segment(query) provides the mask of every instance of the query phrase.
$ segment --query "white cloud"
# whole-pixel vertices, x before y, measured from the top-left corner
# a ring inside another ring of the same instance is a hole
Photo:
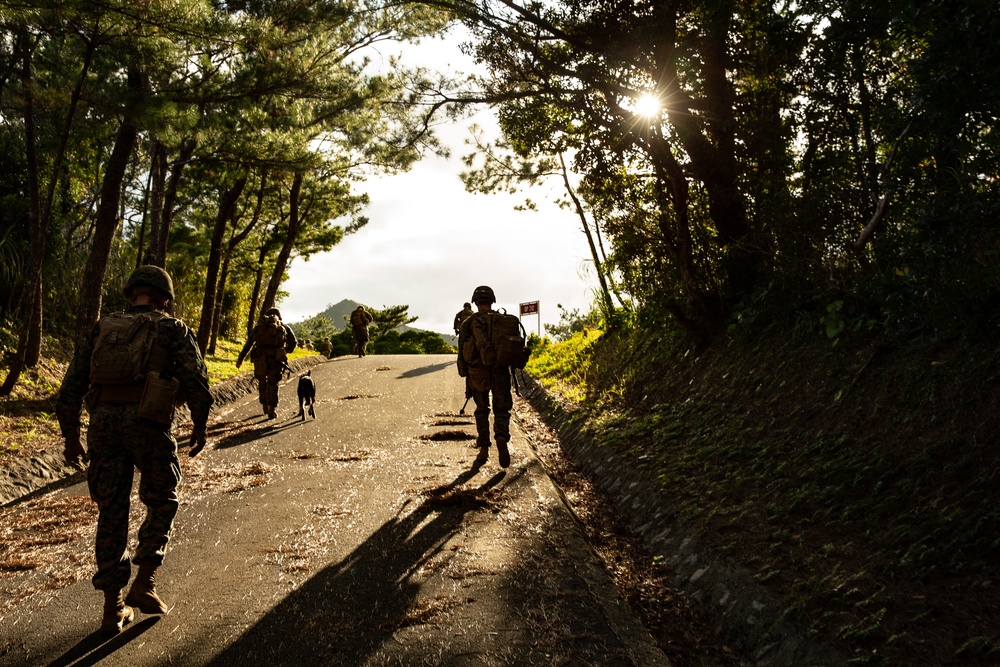
[[[464,169],[459,156],[472,151],[464,143],[471,123],[496,129],[493,113],[486,108],[473,118],[439,128],[439,135],[452,152],[452,158],[426,157],[405,174],[373,177],[357,187],[370,195],[369,224],[326,253],[292,263],[284,288],[290,295],[280,303],[284,320],[297,323],[346,298],[377,308],[407,304],[411,315],[419,317],[413,326],[442,333],[451,333],[452,319],[478,284],[491,285],[499,299],[496,306],[518,315],[519,302],[540,301],[541,324],[558,322],[557,302],[569,310],[589,310],[595,283],[590,269],[589,250],[576,215],[549,202],[562,195],[559,184],[530,194],[540,211],[522,212],[513,209],[525,196],[467,194],[458,174]],[[417,58],[430,63],[463,61],[455,39],[407,47],[407,62]],[[529,331],[539,330],[538,318],[530,314],[523,322]]]
[[[292,263],[285,289],[290,295],[280,304],[286,321],[302,321],[346,297],[376,308],[407,303],[410,314],[420,318],[413,326],[450,334],[452,319],[478,284],[493,286],[500,306],[516,314],[520,302],[539,300],[542,323],[558,322],[557,302],[569,310],[589,308],[595,283],[590,275],[589,249],[576,216],[551,204],[540,203],[538,213],[513,210],[520,197],[468,194],[457,175],[462,167],[456,158],[450,159],[450,175],[431,163],[443,161],[436,158],[418,163],[409,173],[372,179],[363,185],[372,202],[367,212],[370,223],[329,252]],[[531,330],[537,329],[537,317],[528,315],[524,325]]]

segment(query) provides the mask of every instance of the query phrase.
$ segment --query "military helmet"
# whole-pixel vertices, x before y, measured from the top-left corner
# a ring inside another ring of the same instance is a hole
[[[493,290],[488,286],[478,286],[474,291],[471,300],[474,304],[480,301],[487,301],[491,304],[497,302]]]
[[[265,311],[263,315],[274,315],[280,319],[281,319],[280,312],[278,308],[272,306]]]
[[[466,301],[463,305],[464,308],[467,309],[471,309],[471,303],[467,302]]]
[[[123,294],[129,299],[133,288],[139,285],[145,285],[153,287],[168,295],[170,299],[174,299],[174,294],[171,276],[162,268],[154,265],[144,265],[134,269],[123,289]]]

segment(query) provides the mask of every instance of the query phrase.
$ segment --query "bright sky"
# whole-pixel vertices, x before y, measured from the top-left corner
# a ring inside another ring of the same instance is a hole
[[[368,193],[372,202],[364,213],[371,221],[357,233],[348,236],[330,252],[292,262],[284,288],[290,295],[279,303],[284,321],[295,323],[313,316],[345,298],[373,308],[408,304],[410,315],[419,319],[410,326],[451,335],[453,318],[478,284],[492,286],[499,302],[494,306],[519,315],[519,303],[539,301],[540,316],[526,315],[522,321],[529,333],[559,321],[558,303],[568,310],[589,310],[596,284],[587,243],[576,214],[550,203],[565,195],[560,182],[554,180],[544,188],[519,196],[468,194],[458,176],[463,168],[460,157],[473,151],[463,142],[471,136],[466,126],[474,122],[483,127],[495,127],[491,110],[486,109],[475,118],[439,131],[452,156],[446,159],[431,156],[421,160],[406,174],[377,177],[357,186]],[[430,66],[453,68],[452,61],[467,63],[453,44],[435,42],[420,47],[421,59]],[[517,211],[513,208],[527,196],[537,203],[539,211]]]

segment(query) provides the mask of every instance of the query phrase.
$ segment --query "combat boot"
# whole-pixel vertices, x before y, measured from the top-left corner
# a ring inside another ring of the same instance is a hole
[[[157,567],[152,565],[140,564],[136,577],[125,599],[125,603],[135,607],[146,614],[164,614],[168,613],[168,607],[158,595],[155,589],[155,574]]]
[[[102,621],[99,631],[100,635],[111,636],[119,634],[125,625],[129,624],[134,618],[134,612],[132,608],[124,603],[121,590],[116,591],[104,591],[104,604]]]
[[[510,456],[508,446],[506,442],[497,442],[498,460],[499,465],[503,468],[507,468],[510,464]]]

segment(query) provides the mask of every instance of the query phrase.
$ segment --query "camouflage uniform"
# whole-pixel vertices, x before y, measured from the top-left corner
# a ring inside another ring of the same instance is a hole
[[[360,305],[351,315],[352,335],[355,341],[355,353],[360,357],[366,356],[366,347],[369,340],[369,325],[373,319],[372,315]],[[360,323],[355,323],[356,319]]]
[[[477,444],[481,449],[490,447],[489,422],[491,392],[493,399],[494,425],[494,436],[498,449],[505,450],[510,438],[509,422],[513,406],[510,369],[505,366],[487,366],[482,362],[480,351],[484,344],[487,329],[485,322],[490,310],[477,312],[462,323],[459,333],[458,346],[459,352],[457,362],[459,375],[466,378],[467,395],[473,399],[476,407],[474,414],[477,428]]]
[[[322,355],[327,358],[330,358],[332,351],[332,344],[329,338],[327,337],[323,339],[322,348]]]
[[[278,393],[284,367],[283,363],[285,359],[284,355],[279,355],[276,349],[257,345],[259,324],[253,330],[237,358],[237,368],[248,354],[254,362],[255,374],[258,381],[258,392],[259,402],[263,407],[265,413],[274,418],[274,411],[278,403]],[[290,352],[294,350],[297,344],[297,340],[289,326],[282,323],[285,339],[284,352]],[[274,307],[264,313],[274,313],[280,315]]]
[[[135,399],[112,402],[100,400],[99,388],[90,384],[90,361],[101,326],[100,321],[78,347],[57,396],[56,410],[63,437],[79,440],[81,414],[85,395],[92,389],[87,402],[91,417],[87,435],[90,462],[87,472],[89,492],[99,509],[96,543],[97,573],[91,578],[95,588],[104,591],[118,591],[128,584],[131,570],[127,551],[130,497],[135,469],[140,471],[139,496],[147,511],[138,533],[138,544],[132,559],[135,564],[157,567],[162,563],[178,504],[177,487],[181,478],[176,443],[170,426],[139,417],[140,383],[131,393]],[[167,352],[196,429],[204,430],[213,399],[209,391],[207,369],[192,332],[182,321],[166,316],[159,321],[156,345]],[[127,313],[149,313],[155,310],[149,306],[134,306]]]
[[[475,314],[470,303],[466,302],[463,307],[463,309],[456,314],[454,319],[453,326],[456,335],[460,334],[461,325],[470,317]]]

